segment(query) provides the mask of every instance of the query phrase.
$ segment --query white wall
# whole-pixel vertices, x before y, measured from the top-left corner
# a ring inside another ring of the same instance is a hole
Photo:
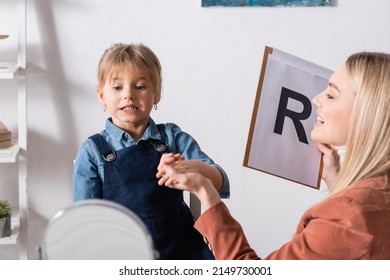
[[[261,257],[276,249],[290,238],[303,211],[325,195],[325,187],[318,191],[243,167],[242,163],[265,44],[272,46],[332,69],[336,68],[350,54],[359,50],[390,51],[389,20],[390,0],[338,0],[335,7],[269,8],[201,8],[201,0],[51,0],[29,0],[28,5],[28,75],[29,175],[28,179],[31,216],[30,224],[31,258],[35,257],[34,249],[40,240],[43,227],[49,218],[72,201],[72,166],[79,144],[90,135],[103,129],[106,116],[96,99],[95,92],[97,63],[104,50],[115,42],[143,43],[151,47],[159,57],[163,66],[164,84],[163,100],[152,116],[158,122],[175,122],[197,139],[204,150],[227,171],[231,184],[231,198],[226,201],[231,212],[241,223],[251,244]],[[2,94],[3,89],[12,90],[13,81],[1,83],[0,106],[0,119],[16,131],[14,97]],[[17,32],[8,22],[14,20],[9,11],[13,5],[12,0],[1,0],[0,5],[0,34]],[[14,58],[15,39],[10,38],[0,44],[0,57]],[[13,167],[1,165],[0,175],[10,186],[13,182],[8,173],[15,172]],[[3,184],[0,193],[17,202],[17,193]]]

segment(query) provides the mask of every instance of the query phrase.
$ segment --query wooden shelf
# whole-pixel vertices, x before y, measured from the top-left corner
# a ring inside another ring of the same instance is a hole
[[[0,79],[13,79],[15,78],[15,74],[18,69],[18,67],[16,63],[8,62],[0,62]]]

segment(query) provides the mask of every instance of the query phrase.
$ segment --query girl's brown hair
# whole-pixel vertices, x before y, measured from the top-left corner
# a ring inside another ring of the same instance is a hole
[[[142,44],[126,44],[118,43],[107,49],[106,49],[100,60],[98,68],[98,86],[101,90],[107,80],[109,80],[119,72],[129,67],[136,67],[149,76],[156,90],[156,94],[160,99],[162,87],[162,74],[161,65],[159,60],[152,50],[148,47]]]

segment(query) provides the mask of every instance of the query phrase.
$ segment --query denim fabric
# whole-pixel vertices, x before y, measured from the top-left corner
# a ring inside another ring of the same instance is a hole
[[[194,218],[190,210],[183,200],[183,192],[172,188],[164,188],[159,186],[155,174],[163,153],[169,151],[166,146],[166,141],[165,125],[157,125],[162,140],[149,139],[132,146],[118,150],[113,153],[113,148],[107,143],[102,135],[96,134],[90,137],[96,144],[101,155],[105,158],[104,167],[105,176],[103,198],[120,204],[132,210],[144,223],[152,236],[154,247],[161,260],[171,259],[214,259],[213,255],[208,246],[203,240],[202,236],[194,228]]]
[[[90,198],[101,198],[102,194],[104,178],[104,161],[95,143],[90,139],[88,139],[81,144],[75,161],[73,177],[73,197],[74,201]],[[181,153],[187,159],[197,159],[214,166],[219,169],[223,177],[223,186],[220,192],[221,198],[229,198],[230,194],[230,187],[228,178],[224,170],[203,152],[194,138],[190,135],[180,129],[180,127],[172,123],[166,123],[165,130],[168,140],[168,147],[171,153]],[[116,151],[137,144],[130,135],[113,124],[110,118],[106,120],[105,129],[100,133],[104,138]],[[160,140],[160,134],[154,121],[150,118],[149,123],[142,138],[138,141],[145,140],[152,138]]]

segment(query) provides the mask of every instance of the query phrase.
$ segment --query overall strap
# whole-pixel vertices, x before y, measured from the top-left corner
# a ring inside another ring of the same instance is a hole
[[[161,137],[161,142],[166,143],[166,139],[167,137],[165,131],[165,125],[163,124],[158,124],[157,127],[160,133]]]
[[[113,161],[116,159],[116,155],[115,151],[107,142],[101,134],[97,133],[89,137],[97,145],[98,149],[102,156],[105,161]]]
[[[157,127],[159,131],[161,136],[161,140],[160,140],[154,144],[155,149],[159,152],[164,152],[168,149],[168,145],[166,139],[167,137],[165,131],[165,125],[163,124],[158,124]]]

